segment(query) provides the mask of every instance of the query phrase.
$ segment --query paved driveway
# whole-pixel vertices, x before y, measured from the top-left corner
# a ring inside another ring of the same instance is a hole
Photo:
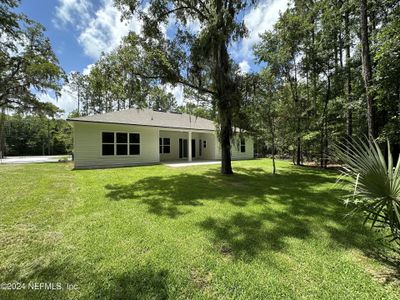
[[[0,159],[0,163],[5,164],[15,164],[34,163],[41,163],[58,162],[65,159],[71,160],[71,156],[69,155],[55,155],[53,156],[18,156],[6,157],[2,159]]]

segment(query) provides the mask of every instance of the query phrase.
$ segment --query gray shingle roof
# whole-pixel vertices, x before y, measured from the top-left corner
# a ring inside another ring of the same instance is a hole
[[[101,114],[67,119],[67,121],[76,122],[74,121],[85,122],[106,123],[121,124],[138,125],[158,127],[183,129],[204,130],[212,131],[216,129],[213,121],[187,114],[183,114],[166,112],[160,112],[149,109],[134,109],[136,108],[112,112]]]

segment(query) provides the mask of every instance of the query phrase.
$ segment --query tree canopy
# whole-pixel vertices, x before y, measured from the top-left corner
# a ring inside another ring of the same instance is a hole
[[[24,15],[13,12],[13,9],[17,7],[20,1],[12,0],[5,0],[0,5],[0,30],[2,41],[0,48],[0,108],[16,111],[44,111],[52,113],[58,110],[54,105],[40,101],[37,94],[52,91],[58,95],[62,85],[64,74],[53,51],[49,40],[44,35],[44,26],[29,19]]]
[[[386,1],[322,0],[316,1],[296,0],[280,17],[273,29],[263,34],[261,42],[255,47],[255,54],[259,61],[266,63],[266,67],[260,73],[258,82],[260,91],[277,87],[269,96],[259,93],[258,97],[269,98],[262,103],[268,107],[273,100],[278,122],[276,126],[278,140],[276,142],[282,154],[291,153],[295,163],[300,164],[304,161],[318,160],[321,166],[326,167],[329,161],[332,144],[345,141],[350,143],[355,136],[369,135],[381,142],[388,138],[394,142],[395,158],[399,152],[398,138],[400,134],[399,118],[400,112],[400,71],[398,67],[399,53],[398,23],[400,7],[398,1]],[[367,26],[367,36],[361,39],[360,32]],[[267,78],[262,74],[270,74]]]

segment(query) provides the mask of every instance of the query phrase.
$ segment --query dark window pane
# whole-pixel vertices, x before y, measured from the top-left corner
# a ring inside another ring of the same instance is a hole
[[[102,147],[102,155],[114,155],[114,144],[103,144]]]
[[[162,138],[159,138],[159,144],[161,147],[162,143]]]
[[[117,138],[117,143],[126,143],[128,142],[127,137],[127,133],[118,133],[116,134]]]
[[[128,154],[127,145],[128,144],[117,144],[117,155],[126,155]]]
[[[170,138],[164,138],[164,145],[170,145]]]
[[[140,143],[140,135],[135,133],[131,133],[129,139],[130,137],[130,143]]]
[[[241,152],[245,152],[245,139],[242,138],[240,142],[240,146]]]
[[[204,149],[205,147],[206,149],[207,143],[205,140],[203,143]]]
[[[161,144],[159,147],[159,153],[164,153],[162,151],[163,147]]]
[[[103,132],[102,135],[102,143],[114,143],[114,133],[112,132]]]
[[[164,153],[170,153],[170,146],[169,145],[165,145],[164,148]]]
[[[139,155],[140,153],[140,145],[130,145],[130,155]]]

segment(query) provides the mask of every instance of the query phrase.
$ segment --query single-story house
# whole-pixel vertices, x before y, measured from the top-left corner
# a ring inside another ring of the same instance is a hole
[[[120,166],[129,166],[133,165],[158,163],[162,161],[193,160],[221,160],[221,152],[215,125],[213,121],[187,114],[155,111],[148,109],[129,109],[95,115],[67,119],[73,127],[74,155],[75,168],[90,168]],[[249,137],[241,137],[237,136],[233,140],[231,150],[233,160],[253,158],[253,140]]]

